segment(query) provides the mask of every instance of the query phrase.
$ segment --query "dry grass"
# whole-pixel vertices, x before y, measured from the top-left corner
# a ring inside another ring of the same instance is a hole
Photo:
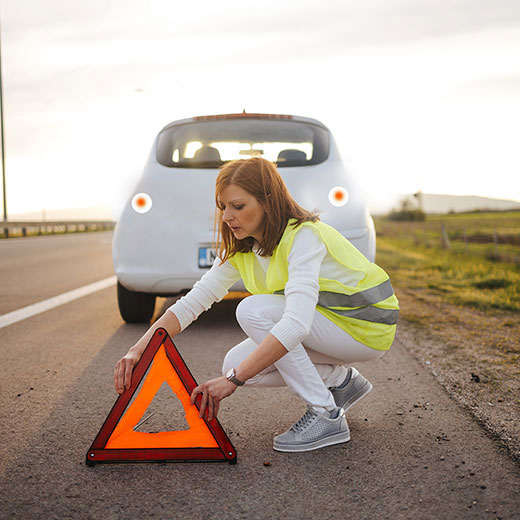
[[[520,457],[520,269],[515,262],[489,260],[482,251],[483,244],[476,244],[480,249],[468,251],[465,247],[442,249],[439,231],[436,244],[431,231],[424,231],[426,236],[430,232],[429,245],[416,237],[422,233],[420,223],[378,222],[375,227],[384,231],[378,237],[378,250],[377,261],[390,275],[401,305],[400,324],[403,338],[412,336],[414,340],[405,342],[415,355],[429,366],[453,395],[466,404],[483,423],[506,443],[514,455]],[[520,256],[520,248],[507,245],[509,254]],[[516,230],[520,229],[520,213],[516,213]],[[500,229],[510,228],[509,222]],[[486,229],[485,224],[480,223],[479,228]]]
[[[419,288],[440,296],[447,302],[486,311],[520,311],[520,212],[510,212],[508,218],[492,213],[477,217],[464,215],[458,218],[453,216],[441,221],[440,217],[429,217],[426,222],[392,222],[377,218],[376,225],[378,233],[378,263],[388,271],[396,285],[415,289]],[[456,238],[464,236],[460,229],[465,229],[465,237],[480,236],[479,240],[491,240],[491,242],[465,242]],[[442,247],[441,222],[443,222],[450,242],[450,248]],[[498,243],[493,242],[494,235]],[[508,240],[507,244],[499,241]]]

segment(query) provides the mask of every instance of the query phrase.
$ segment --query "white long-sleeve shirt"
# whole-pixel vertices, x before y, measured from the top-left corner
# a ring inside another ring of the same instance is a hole
[[[346,285],[356,286],[364,274],[348,271],[332,258],[320,237],[309,227],[301,227],[297,230],[288,259],[288,281],[285,287],[285,309],[281,320],[273,326],[270,333],[278,339],[289,352],[302,341],[309,333],[313,320],[319,293],[318,277],[338,280]],[[214,302],[222,300],[232,285],[240,279],[239,271],[228,261],[222,263],[217,259],[210,270],[199,280],[189,292],[168,309],[176,315],[183,330],[204,311],[209,309]],[[255,257],[262,269],[257,271],[265,276],[271,257],[261,257],[255,253]]]

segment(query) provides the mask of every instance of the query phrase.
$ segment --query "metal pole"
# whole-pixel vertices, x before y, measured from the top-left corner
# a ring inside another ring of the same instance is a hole
[[[1,145],[1,158],[2,176],[3,198],[3,220],[7,221],[7,211],[6,188],[5,162],[4,143],[4,129],[3,106],[3,96],[2,79],[1,56],[1,30],[0,32],[0,123]],[[0,7],[0,18],[1,16],[1,5]],[[0,21],[0,29],[1,27],[1,19]]]

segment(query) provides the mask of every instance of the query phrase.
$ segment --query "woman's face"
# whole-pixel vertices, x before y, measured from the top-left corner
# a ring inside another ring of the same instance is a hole
[[[258,243],[261,240],[264,226],[264,217],[266,209],[255,197],[237,185],[231,184],[222,190],[218,198],[222,211],[222,218],[225,224],[227,224],[233,233],[236,239],[241,240],[248,237],[253,237]]]

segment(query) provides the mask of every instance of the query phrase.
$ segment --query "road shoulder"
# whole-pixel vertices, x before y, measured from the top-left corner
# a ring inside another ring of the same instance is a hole
[[[471,413],[474,417],[516,462],[520,462],[520,371],[518,367],[518,328],[518,318],[504,314],[492,315],[470,309],[453,306],[431,297],[423,298],[415,292],[401,290],[399,296],[404,316],[398,324],[398,340],[439,382],[454,399]]]

